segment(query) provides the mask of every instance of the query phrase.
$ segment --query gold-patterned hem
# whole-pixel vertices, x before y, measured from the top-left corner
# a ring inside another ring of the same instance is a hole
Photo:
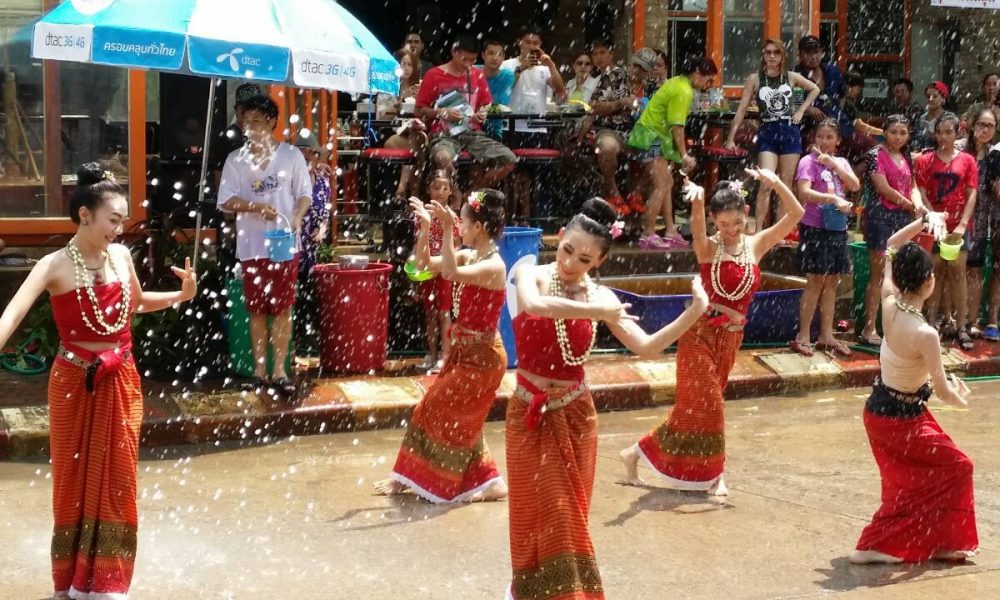
[[[54,527],[51,549],[52,560],[67,560],[79,554],[94,557],[110,557],[134,560],[137,546],[137,527],[123,523],[100,522],[93,519],[84,519],[77,525]]]
[[[567,594],[577,592],[596,594],[602,593],[603,589],[595,557],[571,554],[564,554],[547,559],[539,564],[536,568],[515,570],[512,583],[512,590],[517,600],[545,600]]]
[[[477,457],[489,457],[489,452],[484,438],[481,434],[473,448],[464,448],[449,445],[430,438],[427,433],[418,427],[411,426],[405,434],[402,446],[414,454],[424,459],[435,468],[457,475],[463,475]]]
[[[661,450],[666,454],[678,456],[713,456],[725,453],[725,436],[723,432],[678,432],[665,427],[658,428],[653,436]]]

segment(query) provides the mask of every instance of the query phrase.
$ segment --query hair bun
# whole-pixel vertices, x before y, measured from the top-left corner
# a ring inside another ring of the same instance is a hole
[[[77,170],[77,186],[92,186],[106,179],[106,171],[98,162],[89,162],[79,166]]]
[[[610,204],[600,197],[592,197],[584,202],[579,213],[584,215],[605,227],[610,229],[617,219],[617,214]]]

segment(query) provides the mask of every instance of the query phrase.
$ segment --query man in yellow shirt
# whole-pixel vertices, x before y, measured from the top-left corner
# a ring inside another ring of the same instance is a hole
[[[684,74],[668,79],[652,97],[629,136],[628,145],[640,151],[639,158],[644,164],[654,187],[646,203],[642,235],[639,241],[640,248],[668,250],[688,246],[687,242],[680,235],[673,220],[672,205],[673,176],[671,163],[675,163],[689,173],[694,169],[697,161],[686,151],[685,128],[695,89],[706,92],[711,86],[719,70],[711,58],[695,57],[684,61]],[[666,225],[666,234],[663,238],[656,234],[656,219],[662,214]]]

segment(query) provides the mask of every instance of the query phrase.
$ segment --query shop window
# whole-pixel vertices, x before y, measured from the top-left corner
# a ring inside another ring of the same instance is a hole
[[[669,67],[671,77],[680,74],[683,61],[687,56],[698,55],[704,55],[707,41],[707,21],[694,18],[677,18],[670,21],[666,51],[670,63]]]
[[[758,0],[726,0],[724,7],[725,17],[723,28],[723,84],[728,85],[741,85],[749,74],[759,70],[761,62],[761,49],[764,36],[763,3]]]
[[[902,55],[905,35],[904,24],[905,0],[883,0],[879,2],[871,2],[863,0],[848,0],[847,53],[853,55]]]
[[[32,25],[41,15],[40,0],[34,10],[24,7],[12,8],[0,6],[0,54],[5,59],[0,68],[0,179],[0,217],[46,216],[43,181],[45,160],[40,122],[44,106],[41,63],[30,59],[30,49]]]
[[[46,100],[44,91],[42,63],[30,57],[32,27],[41,15],[41,1],[36,10],[23,7],[0,8],[0,45],[5,61],[0,70],[3,100],[1,107],[3,124],[0,132],[0,217],[65,217],[77,167],[84,162],[102,160],[124,185],[128,179],[128,76],[126,69],[77,63],[58,63],[59,91],[54,103],[60,112],[61,145],[56,149],[44,145],[44,115]],[[45,163],[58,155],[61,186],[47,191],[44,184]]]
[[[858,107],[863,114],[878,116],[887,116],[891,107],[892,89],[893,82],[903,76],[903,64],[899,62],[857,62],[848,64],[848,70],[857,72],[865,78],[864,92],[858,103]],[[915,89],[915,97],[920,98],[919,93]]]

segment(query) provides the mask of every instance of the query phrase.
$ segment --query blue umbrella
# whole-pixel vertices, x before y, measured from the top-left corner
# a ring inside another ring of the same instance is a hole
[[[333,0],[66,0],[35,24],[32,37],[32,56],[36,58],[178,72],[211,77],[198,207],[203,203],[216,78],[238,78],[278,84],[361,93],[399,93],[398,62],[362,23]],[[195,258],[196,263],[202,211],[197,211]]]

